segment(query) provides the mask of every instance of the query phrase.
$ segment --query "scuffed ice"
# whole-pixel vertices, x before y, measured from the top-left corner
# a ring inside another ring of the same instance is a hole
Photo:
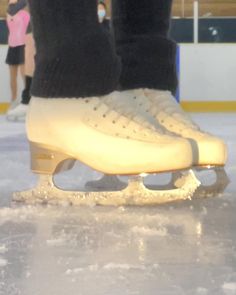
[[[224,283],[222,287],[223,290],[226,295],[229,295],[236,294],[236,282],[233,282],[229,283]]]
[[[4,267],[8,264],[7,260],[4,259],[0,257],[0,268],[3,267]]]
[[[5,245],[0,245],[0,254],[3,254],[7,252],[7,249]]]
[[[162,206],[136,207],[70,207],[65,201],[65,206],[28,205],[11,203],[12,192],[35,186],[36,179],[29,171],[29,157],[24,128],[21,123],[13,124],[7,123],[0,116],[0,158],[2,166],[0,170],[0,295],[143,295],[221,295],[236,294],[236,215],[235,184],[233,180],[221,196],[208,199],[189,200]],[[229,145],[229,162],[226,170],[231,180],[236,179],[236,138],[234,128],[236,121],[235,115],[212,115],[207,114],[195,116],[202,127],[223,137]],[[57,186],[70,190],[81,189],[88,180],[99,178],[99,174],[83,166],[77,165],[74,170],[56,177]],[[213,182],[215,176],[208,171],[199,173],[200,180],[205,184],[209,180]],[[146,180],[151,184],[169,182],[169,176],[161,176],[160,178],[150,177]]]

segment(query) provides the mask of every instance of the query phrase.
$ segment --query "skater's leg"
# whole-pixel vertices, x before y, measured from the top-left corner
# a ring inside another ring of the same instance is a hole
[[[121,90],[145,88],[141,93],[137,92],[136,98],[139,98],[141,102],[148,100],[149,104],[148,112],[165,128],[179,136],[188,138],[192,141],[194,160],[194,164],[198,166],[216,165],[221,166],[225,164],[227,155],[227,149],[225,143],[220,139],[202,131],[181,108],[172,96],[175,92],[177,84],[175,64],[176,46],[174,42],[169,39],[168,34],[170,19],[172,0],[127,0],[121,1],[117,0],[113,0],[113,22],[117,51],[122,59],[123,68],[120,82]]]
[[[10,76],[10,80],[11,94],[11,98],[12,102],[16,100],[17,96],[17,80],[18,66],[9,65],[11,66],[9,66]]]
[[[20,74],[24,84],[25,86],[25,66],[26,65],[22,64],[20,65],[19,66]]]
[[[171,89],[174,93],[177,83],[175,67],[175,43],[169,40],[167,36],[169,28],[170,16],[172,0],[147,0],[143,1],[139,0],[112,0],[112,20],[116,44],[117,53],[121,56],[122,64],[122,72],[120,80],[121,97],[126,96],[128,90],[143,88]],[[96,188],[102,185],[107,186],[112,182],[108,176],[98,181],[89,182],[90,186]],[[131,91],[130,94],[137,98],[138,94]],[[122,187],[122,182],[119,187]]]
[[[122,103],[114,89],[116,89],[120,73],[120,65],[114,49],[114,45],[108,33],[103,30],[97,20],[97,0],[29,0],[36,45],[36,66],[32,84],[32,96],[27,117],[27,132],[31,147],[32,170],[39,174],[43,174],[39,188],[24,195],[23,200],[36,195],[45,200],[52,196],[47,191],[52,189],[51,182],[51,176],[65,169],[71,168],[75,160],[79,160],[94,169],[107,174],[119,174],[123,175],[161,172],[171,170],[181,170],[192,166],[192,150],[187,140],[176,138],[173,145],[173,138],[164,134],[146,121],[128,105]],[[188,197],[189,191],[184,190],[184,198]],[[54,190],[56,194],[58,197],[58,190]],[[99,195],[104,199],[104,194]]]
[[[31,142],[39,142],[51,146],[56,146],[55,142],[64,146],[63,152],[82,157],[82,161],[98,170],[106,170],[111,174],[115,174],[119,171],[123,174],[136,173],[141,167],[142,172],[151,171],[156,165],[154,161],[158,160],[160,172],[162,170],[160,160],[161,151],[168,152],[168,147],[164,150],[161,145],[155,145],[163,140],[170,148],[169,153],[179,153],[179,147],[186,149],[187,155],[191,150],[187,141],[179,140],[174,147],[169,143],[173,140],[167,136],[161,138],[152,125],[148,124],[135,112],[127,105],[121,105],[116,93],[111,93],[117,86],[120,74],[120,64],[115,52],[114,45],[108,33],[102,29],[98,21],[97,12],[97,0],[43,0],[39,1],[31,0],[29,2],[33,25],[36,48],[36,66],[32,84],[32,97],[27,123],[28,136]],[[166,171],[166,165],[178,169],[190,164],[192,160],[191,153],[190,158],[183,156],[179,162],[169,163],[162,161]],[[49,126],[39,129],[37,124],[41,125],[43,113],[45,116],[45,123],[52,118],[51,125],[52,129],[56,128],[55,137],[51,136]],[[154,158],[151,152],[138,157],[140,151],[137,146],[150,146],[149,143],[154,144]],[[115,151],[112,147],[118,139],[131,146],[132,140],[136,150],[130,149],[117,145]],[[114,157],[114,151],[121,156],[123,160],[119,163],[119,156]],[[150,165],[144,164],[149,162],[148,158],[152,159]],[[117,161],[119,165],[109,165]],[[33,150],[41,150],[41,147]],[[158,155],[156,148],[160,150]],[[128,161],[125,164],[125,157]]]
[[[34,79],[32,85],[32,94],[36,96],[48,98],[59,98],[88,97],[108,94],[116,88],[120,74],[120,69],[119,60],[116,55],[112,42],[108,35],[100,29],[97,17],[97,0],[46,0],[38,1],[32,0],[29,1],[33,24],[35,41],[36,41],[36,69]]]
[[[176,44],[168,38],[172,0],[122,0],[113,0],[112,11],[112,19],[116,44],[117,52],[121,57],[122,61],[122,73],[120,81],[121,90],[143,88],[170,90],[175,93],[177,83],[175,63],[176,49]]]
[[[32,79],[33,78],[29,76],[25,76],[25,87],[21,95],[21,103],[20,103],[15,107],[7,112],[7,114],[6,118],[10,121],[24,121],[25,119],[28,108],[28,105],[30,101],[31,97],[31,92],[30,94]]]
[[[30,29],[26,36],[25,53],[25,88],[22,93],[22,99],[21,103],[24,104],[29,104],[30,98],[31,98],[31,94],[30,92],[31,90],[32,78],[34,74],[35,66],[35,56],[36,52],[35,49],[35,45],[33,35],[31,31],[31,26],[30,24],[29,29]]]

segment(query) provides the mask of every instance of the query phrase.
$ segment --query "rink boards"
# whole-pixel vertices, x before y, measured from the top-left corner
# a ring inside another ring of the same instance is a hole
[[[236,44],[179,44],[179,56],[178,60],[180,87],[179,88],[179,100],[185,109],[192,112],[229,112],[236,111],[236,85],[235,81],[236,67]],[[7,50],[7,46],[0,46],[0,113],[6,112],[10,99],[9,76],[8,66],[5,63],[5,59]],[[18,96],[20,97],[22,86],[22,80],[19,78],[20,87]]]
[[[235,81],[236,67],[236,44],[201,44],[197,45],[193,44],[180,44],[180,63],[180,101],[184,108],[189,111],[202,112],[214,111],[221,112],[236,111],[236,85]]]

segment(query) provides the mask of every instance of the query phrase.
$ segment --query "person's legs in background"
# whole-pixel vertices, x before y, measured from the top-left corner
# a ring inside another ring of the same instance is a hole
[[[35,55],[35,46],[32,32],[31,31],[26,35],[25,50],[25,62],[24,71],[25,75],[24,77],[25,83],[25,87],[23,91],[22,92],[21,98],[21,102],[14,108],[8,111],[7,115],[7,119],[10,121],[24,121],[26,116],[27,111],[29,102],[30,102],[31,94],[30,92],[31,88],[32,79],[35,67],[35,61],[34,63]]]
[[[25,46],[23,44],[22,46],[10,47],[9,46],[8,51],[6,59],[6,63],[7,63],[9,67],[10,79],[11,99],[10,106],[7,112],[7,117],[8,119],[8,114],[12,112],[19,103],[18,98],[17,100],[18,90],[18,77],[19,73],[20,75],[23,80],[23,84],[25,85],[25,59],[24,55],[25,49],[24,51]]]
[[[20,64],[19,67],[20,72],[22,80],[23,80],[24,83],[25,81],[25,64]]]

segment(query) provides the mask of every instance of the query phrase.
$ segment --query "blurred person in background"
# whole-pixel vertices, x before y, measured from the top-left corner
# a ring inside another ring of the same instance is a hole
[[[7,114],[7,119],[10,121],[24,121],[25,119],[26,114],[31,97],[30,89],[31,89],[32,78],[34,73],[35,65],[35,55],[36,53],[34,39],[33,37],[31,23],[29,23],[27,30],[25,46],[25,87],[22,93],[21,102],[14,108],[9,110]]]
[[[25,10],[26,6],[26,0],[9,0],[8,4],[7,17],[7,24],[9,32],[8,43],[9,46],[6,59],[6,63],[9,65],[10,75],[11,99],[11,104],[10,108],[14,108],[17,97],[17,85],[18,71],[20,70],[21,75],[25,83],[24,75],[25,51],[24,53],[26,37],[26,32],[30,19],[29,13]]]
[[[110,23],[106,16],[107,16],[107,9],[106,4],[102,1],[101,0],[98,4],[98,18],[99,22],[105,29],[109,31],[110,29]]]

